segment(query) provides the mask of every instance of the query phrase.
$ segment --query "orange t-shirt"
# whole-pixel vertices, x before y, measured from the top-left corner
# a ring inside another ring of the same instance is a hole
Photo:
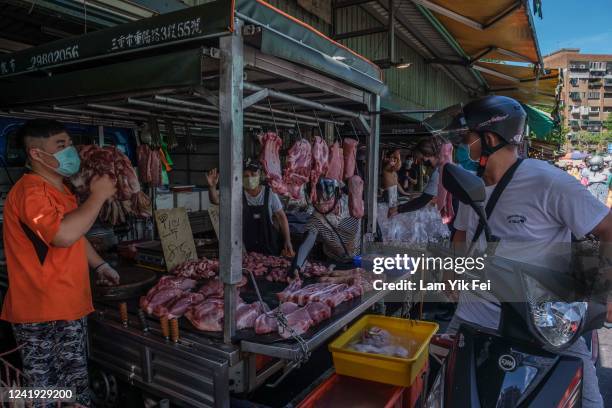
[[[6,200],[4,210],[4,247],[7,264],[9,283],[8,293],[5,298],[0,318],[13,323],[30,323],[60,320],[77,320],[93,311],[85,238],[81,238],[69,248],[53,247],[51,243],[59,229],[61,222],[65,215],[78,207],[75,196],[67,191],[62,192],[36,174],[25,174],[11,189]]]

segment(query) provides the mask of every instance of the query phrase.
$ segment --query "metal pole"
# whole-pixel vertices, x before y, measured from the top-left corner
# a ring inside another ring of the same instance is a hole
[[[388,36],[388,49],[389,47],[388,53],[390,65],[395,63],[395,4],[395,0],[389,0],[389,11],[388,31],[389,29]]]
[[[379,140],[380,116],[376,113],[370,114],[370,132],[367,141],[367,154],[368,164],[366,177],[367,189],[367,217],[368,222],[366,228],[368,233],[376,233],[376,227],[378,180]],[[380,96],[375,94],[370,94],[370,111],[377,112],[380,110]]]
[[[313,109],[335,113],[344,116],[352,118],[358,118],[359,114],[354,112],[332,106],[317,102],[312,101],[284,93],[269,89],[269,95],[271,98],[280,99],[295,104],[308,107]],[[264,88],[252,83],[244,83],[244,89],[255,92],[265,89]]]
[[[243,91],[243,51],[242,24],[241,20],[236,20],[234,32],[230,35],[220,38],[220,90],[219,95],[220,117],[220,133],[219,142],[220,164],[220,217],[223,221],[220,225],[219,251],[220,255],[220,276],[224,284],[224,343],[230,344],[237,328],[235,317],[237,298],[236,284],[240,282],[242,275],[242,193],[243,131],[243,111],[242,107]]]

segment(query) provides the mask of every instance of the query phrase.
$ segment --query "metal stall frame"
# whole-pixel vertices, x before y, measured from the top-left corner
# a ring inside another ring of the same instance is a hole
[[[0,114],[52,118],[64,121],[116,122],[134,127],[151,117],[159,117],[177,124],[189,122],[191,127],[219,127],[220,200],[229,204],[220,207],[220,277],[224,284],[224,325],[222,342],[186,331],[177,345],[165,342],[156,323],[151,321],[149,331],[142,331],[137,317],[131,313],[127,328],[121,324],[114,309],[101,305],[91,318],[91,359],[152,394],[170,395],[177,403],[198,406],[229,406],[229,391],[252,391],[296,358],[298,345],[261,346],[254,342],[236,343],[235,313],[237,300],[236,287],[242,277],[242,172],[244,127],[275,121],[274,113],[292,118],[277,121],[288,125],[298,116],[328,123],[341,123],[340,118],[352,120],[367,133],[368,166],[366,175],[367,235],[375,232],[378,159],[380,93],[384,88],[378,68],[362,57],[260,0],[231,2],[219,0],[203,5],[52,43],[0,57],[0,87]],[[369,294],[346,315],[308,340],[309,347],[315,348],[384,296],[384,291]],[[119,46],[126,37],[164,28],[168,38],[148,46]],[[280,359],[261,373],[256,373],[252,353],[264,354]],[[184,38],[174,40],[169,33],[182,23]],[[208,88],[206,80],[218,80],[218,94]],[[312,110],[331,113],[330,117],[305,115]],[[255,104],[275,100],[269,110]],[[321,95],[308,97],[295,95],[295,87],[310,95]],[[284,109],[276,103],[289,104],[293,109]],[[293,105],[304,108],[304,112],[295,112]],[[185,34],[187,21],[193,30]],[[160,375],[162,371],[177,376]],[[252,109],[262,113],[244,112]]]

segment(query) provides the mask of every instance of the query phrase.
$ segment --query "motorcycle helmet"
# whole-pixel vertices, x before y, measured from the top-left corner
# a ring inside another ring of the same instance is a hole
[[[323,214],[327,214],[333,210],[336,207],[337,203],[341,196],[341,192],[340,183],[336,179],[321,177],[317,182],[314,187],[316,190],[316,202],[312,203],[317,211]],[[322,208],[317,204],[328,203],[333,199],[333,205],[326,205],[330,208]],[[307,197],[311,197],[311,184],[308,184],[306,190]]]
[[[463,109],[468,129],[482,135],[485,132],[496,133],[504,142],[504,144],[512,144],[519,145],[523,140],[527,115],[520,103],[509,97],[493,95],[484,97],[466,104]]]
[[[599,156],[594,156],[588,159],[588,165],[592,171],[599,171],[603,168],[604,162],[604,161],[603,157]]]

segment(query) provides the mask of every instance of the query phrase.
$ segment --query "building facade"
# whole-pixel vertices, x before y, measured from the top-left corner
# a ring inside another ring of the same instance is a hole
[[[612,54],[581,54],[579,49],[562,49],[543,57],[545,68],[558,68],[563,70],[563,85],[562,94],[564,125],[573,132],[583,131],[598,132],[611,129],[605,129],[605,122],[612,113]]]

